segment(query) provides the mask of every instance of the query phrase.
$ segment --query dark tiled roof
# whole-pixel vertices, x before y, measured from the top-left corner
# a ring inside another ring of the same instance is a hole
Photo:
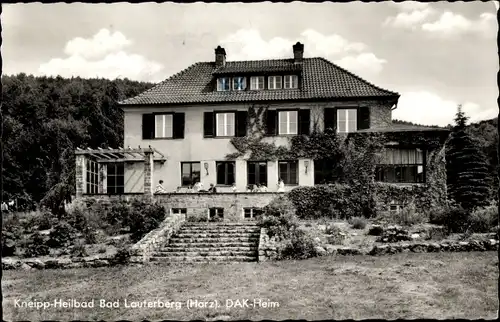
[[[384,127],[373,128],[365,129],[357,131],[357,133],[382,132],[419,132],[434,131],[449,132],[450,130],[445,128],[435,127],[420,126],[416,125],[402,124],[391,124],[390,126]]]
[[[119,103],[125,105],[173,104],[206,103],[272,101],[326,99],[370,97],[397,98],[399,94],[378,87],[323,58],[305,58],[300,68],[291,59],[227,62],[223,68],[216,68],[215,62],[204,62],[196,63],[155,86],[149,90],[134,97],[125,100]],[[246,91],[239,91],[218,92],[214,91],[214,75],[237,72],[241,73],[262,72],[263,74],[281,71],[285,72],[293,70],[299,70],[302,69],[303,80],[301,89],[294,89]]]

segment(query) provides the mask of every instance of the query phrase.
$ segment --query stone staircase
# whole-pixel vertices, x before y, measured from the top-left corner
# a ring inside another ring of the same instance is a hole
[[[250,262],[258,260],[258,247],[260,235],[260,227],[255,223],[250,222],[238,223],[229,223],[225,222],[211,223],[194,223],[186,222],[167,244],[152,254],[151,262]]]

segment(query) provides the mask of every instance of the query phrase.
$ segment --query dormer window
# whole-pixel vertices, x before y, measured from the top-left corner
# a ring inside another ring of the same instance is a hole
[[[293,89],[298,88],[298,76],[296,75],[288,75],[284,76],[284,88],[287,89]]]
[[[222,77],[217,79],[217,91],[229,91],[230,89],[230,78],[228,77]]]
[[[233,90],[240,91],[245,90],[246,88],[246,78],[244,77],[234,77],[233,80]]]
[[[250,89],[253,90],[263,90],[264,88],[264,78],[265,77],[261,76],[250,77]]]
[[[268,81],[269,83],[268,88],[271,89],[281,89],[282,87],[282,76],[269,76]]]

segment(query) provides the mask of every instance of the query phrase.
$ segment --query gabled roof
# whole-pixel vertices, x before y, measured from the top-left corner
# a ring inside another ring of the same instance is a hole
[[[286,59],[251,61],[241,61],[227,62],[224,67],[216,67],[214,62],[199,62],[176,74],[143,93],[120,102],[121,105],[187,104],[194,103],[252,102],[327,99],[352,98],[388,98],[397,99],[399,94],[376,86],[363,79],[323,58],[305,58],[301,64],[295,64],[293,59]],[[302,85],[300,89],[263,90],[250,91],[252,90],[220,92],[214,91],[214,80],[217,76],[227,74],[246,74],[259,73],[266,75],[275,72],[293,72],[302,74]]]

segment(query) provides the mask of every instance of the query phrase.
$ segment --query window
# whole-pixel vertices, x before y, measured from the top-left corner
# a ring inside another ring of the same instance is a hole
[[[230,89],[230,78],[228,77],[217,78],[217,91],[229,91]]]
[[[314,160],[314,184],[321,184],[334,183],[337,177],[334,171],[334,165],[336,161],[334,160],[322,159],[324,160]]]
[[[234,161],[232,162],[216,162],[216,170],[217,182],[215,182],[219,185],[232,185],[235,181],[235,163]]]
[[[298,184],[297,173],[298,175],[298,162],[296,161],[279,161],[279,173],[280,177],[284,182],[286,184],[294,185]]]
[[[286,75],[288,76],[284,76],[284,88],[287,89],[291,89],[298,88],[298,76],[296,75]]]
[[[337,131],[340,133],[346,133],[353,132],[357,130],[357,109],[338,109],[337,112]]]
[[[264,77],[262,76],[258,76],[256,77],[251,77],[250,80],[250,89],[253,90],[260,90],[264,89]]]
[[[124,194],[124,163],[107,163],[107,193],[114,194]]]
[[[392,214],[396,214],[400,212],[402,208],[402,206],[397,204],[391,204],[389,207],[389,212]]]
[[[246,89],[246,78],[244,77],[234,77],[233,80],[233,90],[241,91]]]
[[[271,89],[281,89],[282,87],[282,77],[280,76],[269,76],[268,81],[269,83],[268,88]]]
[[[186,215],[187,213],[187,209],[185,208],[171,208],[171,213],[172,215],[181,214]]]
[[[263,161],[265,162],[248,162],[247,165],[247,176],[248,174],[247,183],[248,185],[261,184],[268,186],[267,177],[267,162]]]
[[[201,166],[200,162],[182,162],[181,165],[181,185],[184,186],[191,186],[200,181],[200,176]]]
[[[86,166],[86,193],[89,193],[94,194],[98,193],[98,166],[97,162],[87,159]]]
[[[282,135],[292,135],[297,134],[298,130],[298,112],[296,111],[282,111],[278,113],[279,130],[279,134]]]
[[[416,149],[408,149],[386,148],[382,162],[377,166],[377,180],[380,181],[394,183],[421,183],[425,182],[424,168],[425,160],[424,150]]]
[[[149,114],[142,114],[142,138],[145,140],[149,140],[157,138],[165,138],[180,139],[184,138],[185,122],[185,114],[183,113]]]
[[[208,214],[209,218],[209,221],[222,221],[224,213],[224,209],[222,208],[209,208]]]
[[[235,114],[234,112],[232,113],[216,113],[216,136],[234,136],[235,134]]]
[[[155,115],[155,133],[154,137],[157,138],[172,138],[173,136],[173,115],[171,114],[161,114],[159,115]]]
[[[264,211],[260,208],[253,207],[251,208],[243,208],[243,212],[244,218],[245,219],[249,220],[254,219],[260,216],[263,212]]]

